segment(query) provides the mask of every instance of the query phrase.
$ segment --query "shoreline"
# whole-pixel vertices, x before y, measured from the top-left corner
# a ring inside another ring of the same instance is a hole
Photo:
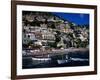
[[[37,56],[43,56],[50,55],[48,56],[53,55],[58,55],[62,54],[60,55],[67,54],[68,54],[76,52],[81,52],[85,54],[85,52],[89,52],[89,48],[70,48],[66,49],[58,49],[60,50],[56,49],[58,50],[46,51],[37,51],[31,50],[33,51],[28,53],[27,51],[26,54],[23,55],[24,57],[27,56],[25,57],[30,56],[34,56],[32,57]]]

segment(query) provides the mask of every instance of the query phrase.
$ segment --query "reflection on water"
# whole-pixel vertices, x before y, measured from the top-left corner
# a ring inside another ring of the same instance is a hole
[[[86,52],[77,51],[79,52],[71,52],[62,54],[56,55],[51,56],[51,54],[48,54],[48,57],[38,57],[26,56],[28,57],[24,56],[23,59],[23,67],[21,68],[25,69],[29,68],[27,69],[32,68],[42,68],[57,67],[63,67],[78,66],[89,66],[89,51],[84,51]]]

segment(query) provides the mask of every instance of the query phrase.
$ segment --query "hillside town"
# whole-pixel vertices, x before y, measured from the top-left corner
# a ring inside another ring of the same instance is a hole
[[[23,40],[22,38],[23,45],[23,49],[27,48],[28,50],[28,48],[35,49],[45,50],[50,49],[59,49],[76,48],[88,48],[89,46],[89,30],[87,26],[87,25],[82,26],[82,27],[64,20],[56,16],[51,14],[52,13],[40,12],[32,12],[30,13],[26,12],[28,13],[23,13]]]

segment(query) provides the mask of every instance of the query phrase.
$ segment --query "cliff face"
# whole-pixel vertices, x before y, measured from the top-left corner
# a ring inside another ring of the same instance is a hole
[[[89,27],[88,29],[86,25],[83,26],[85,27],[78,26],[80,25],[75,24],[72,22],[65,20],[64,19],[49,12],[35,12],[27,11],[23,11],[22,17],[23,21],[22,20],[23,24],[23,48],[42,49],[41,48],[45,50],[46,49],[52,49],[50,48],[59,49],[65,49],[73,47],[74,48],[87,48],[89,45]]]

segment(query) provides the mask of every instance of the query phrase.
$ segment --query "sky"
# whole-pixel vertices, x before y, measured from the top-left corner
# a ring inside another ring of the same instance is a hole
[[[78,25],[85,25],[85,24],[89,25],[89,14],[79,13],[64,13],[56,12],[51,13],[65,20],[67,20],[74,23]]]

